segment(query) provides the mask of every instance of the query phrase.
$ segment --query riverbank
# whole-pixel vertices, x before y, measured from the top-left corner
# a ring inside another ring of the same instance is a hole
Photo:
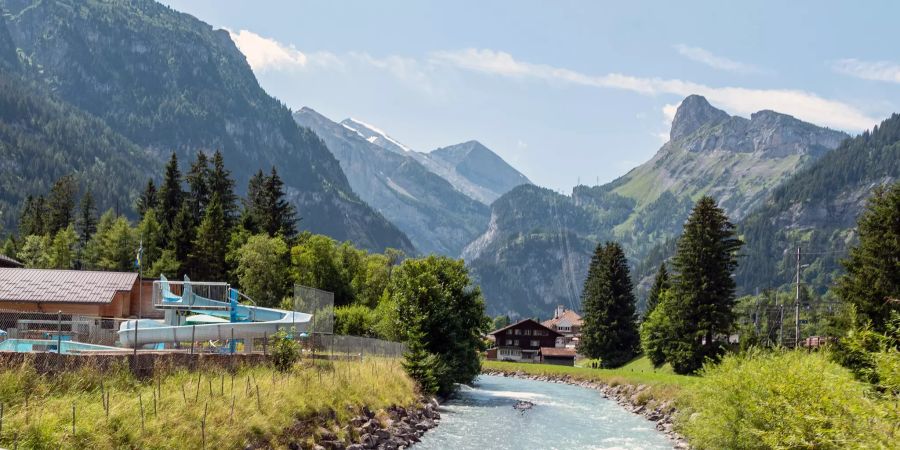
[[[404,372],[398,359],[367,358],[362,361],[302,360],[291,371],[283,373],[266,366],[240,367],[234,370],[160,371],[151,378],[135,378],[126,366],[99,368],[84,367],[54,374],[40,374],[29,364],[0,368],[0,403],[2,407],[2,424],[0,428],[0,448],[90,448],[98,450],[120,448],[343,448],[363,449],[385,443],[387,447],[409,444],[440,421],[434,403],[420,398],[412,381]]]
[[[484,361],[482,365],[484,375],[489,375],[520,378],[538,381],[569,384],[585,388],[598,390],[604,397],[614,400],[625,409],[655,423],[656,428],[670,439],[675,449],[685,449],[690,447],[685,438],[676,432],[674,422],[677,411],[677,398],[683,388],[695,382],[695,378],[659,372],[648,371],[644,372],[594,369],[575,367],[491,361]]]

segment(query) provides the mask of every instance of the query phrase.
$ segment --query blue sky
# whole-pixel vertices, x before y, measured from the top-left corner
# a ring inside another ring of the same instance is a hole
[[[297,1],[167,0],[166,4],[230,31],[265,89],[293,109],[308,106],[337,121],[350,116],[372,124],[413,149],[425,151],[475,138],[494,150],[539,185],[568,192],[579,180],[584,184],[610,181],[650,158],[666,139],[671,116],[681,99],[692,92],[706,96],[713,105],[743,117],[763,108],[780,111],[814,123],[854,133],[870,127],[900,108],[900,55],[894,34],[900,3],[804,1],[683,2],[379,1]]]

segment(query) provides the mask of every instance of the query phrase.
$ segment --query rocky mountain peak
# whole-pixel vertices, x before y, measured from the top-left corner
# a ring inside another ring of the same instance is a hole
[[[731,117],[725,112],[716,108],[709,104],[705,97],[698,95],[690,95],[684,99],[678,108],[672,123],[670,134],[670,139],[675,140],[688,135],[709,124],[716,124],[725,121]]]

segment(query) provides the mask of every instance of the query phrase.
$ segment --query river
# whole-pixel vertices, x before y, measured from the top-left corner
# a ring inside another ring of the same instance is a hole
[[[479,449],[516,450],[570,449],[612,450],[616,449],[641,450],[672,449],[672,443],[661,433],[656,430],[653,423],[620,407],[615,401],[603,398],[599,391],[558,383],[552,383],[484,375],[478,378],[474,387],[463,387],[456,397],[441,406],[441,425],[425,433],[421,442],[413,446],[413,450]],[[519,399],[535,403],[532,409],[521,412],[512,407]]]

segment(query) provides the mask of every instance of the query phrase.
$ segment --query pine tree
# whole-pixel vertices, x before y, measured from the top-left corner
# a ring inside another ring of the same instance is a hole
[[[431,395],[437,392],[439,387],[437,379],[435,375],[433,365],[435,360],[434,356],[428,352],[424,343],[425,334],[417,327],[409,333],[407,341],[407,351],[404,355],[403,367],[407,373],[417,384],[421,392],[427,395]]]
[[[231,177],[231,173],[225,168],[224,159],[222,153],[217,150],[214,154],[212,160],[212,167],[209,178],[209,188],[211,196],[218,195],[221,203],[225,220],[225,228],[230,231],[236,224],[238,203],[238,198],[234,191],[235,182]]]
[[[264,228],[270,235],[274,235],[279,234],[289,239],[296,235],[296,213],[294,207],[285,198],[285,194],[283,188],[283,182],[279,176],[273,165],[270,176],[266,179],[265,186],[265,195],[269,209],[266,215],[267,217]]]
[[[152,179],[149,179],[144,190],[140,195],[136,203],[136,208],[141,218],[143,218],[148,210],[156,209],[159,203],[159,195],[156,186]]]
[[[89,189],[83,196],[81,200],[77,224],[78,235],[80,246],[84,247],[91,238],[97,229],[97,212],[92,193]]]
[[[241,220],[244,228],[254,234],[262,232],[260,225],[265,208],[265,203],[264,186],[267,179],[261,169],[249,179],[247,194],[244,200],[244,207]]]
[[[143,252],[142,265],[145,270],[151,267],[161,256],[162,251],[166,244],[166,240],[163,235],[161,225],[156,217],[156,211],[153,209],[148,209],[143,218],[137,226],[137,236],[139,243],[143,248]]]
[[[602,367],[610,368],[622,366],[635,356],[639,341],[639,336],[635,321],[635,300],[627,260],[619,243],[609,242],[596,246],[582,294],[582,307],[584,314],[580,352],[591,358],[600,358]]]
[[[722,339],[731,332],[734,324],[735,284],[732,275],[737,267],[736,254],[743,243],[736,237],[735,228],[724,212],[711,197],[705,196],[698,201],[684,227],[684,231],[678,243],[673,265],[676,273],[672,285],[674,291],[672,312],[677,316],[669,318],[673,324],[672,350],[666,359],[677,373],[693,373],[701,367],[706,358],[718,358],[723,350]]]
[[[66,228],[73,222],[75,208],[76,204],[75,200],[78,188],[74,177],[70,175],[66,175],[57,180],[51,189],[47,202],[47,210],[48,218],[45,232],[55,235],[57,232]]]
[[[195,226],[191,209],[188,202],[184,202],[181,208],[173,221],[171,230],[169,236],[169,248],[174,251],[175,257],[179,261],[181,272],[179,275],[185,274],[192,275],[194,267],[191,264],[190,256],[193,250],[193,244],[195,233]]]
[[[19,233],[23,238],[32,235],[44,235],[46,231],[45,222],[44,220],[46,213],[45,201],[43,195],[36,198],[29,195],[25,201],[20,218],[19,225]]]
[[[246,199],[244,224],[247,229],[254,232],[265,233],[271,236],[281,235],[289,239],[296,235],[296,213],[293,207],[285,198],[283,183],[274,167],[272,167],[271,174],[267,177],[260,171],[251,178],[248,187],[248,194]]]
[[[191,164],[190,168],[185,177],[189,190],[187,194],[187,198],[194,215],[195,223],[200,221],[205,213],[205,209],[210,199],[210,184],[209,186],[210,170],[208,160],[206,154],[200,150],[197,155],[196,160]]]
[[[193,275],[199,279],[214,281],[223,281],[227,278],[226,255],[230,236],[225,227],[224,210],[217,194],[213,194],[202,220],[197,228],[196,237],[193,244],[193,252],[191,256],[191,264],[194,269]]]
[[[644,316],[645,317],[649,316],[659,303],[660,296],[662,293],[670,288],[670,284],[669,277],[665,262],[661,263],[653,284],[647,296],[646,309]]]
[[[178,165],[177,155],[174,152],[166,166],[164,179],[159,191],[158,198],[158,211],[157,218],[162,225],[168,238],[172,239],[172,227],[176,217],[183,206],[184,194],[181,181],[181,174]]]
[[[843,263],[847,273],[838,280],[838,295],[845,301],[855,306],[858,316],[871,324],[873,330],[880,333],[885,333],[892,311],[900,312],[900,181],[888,188],[878,187],[858,220],[859,244],[851,250],[849,256]]]

